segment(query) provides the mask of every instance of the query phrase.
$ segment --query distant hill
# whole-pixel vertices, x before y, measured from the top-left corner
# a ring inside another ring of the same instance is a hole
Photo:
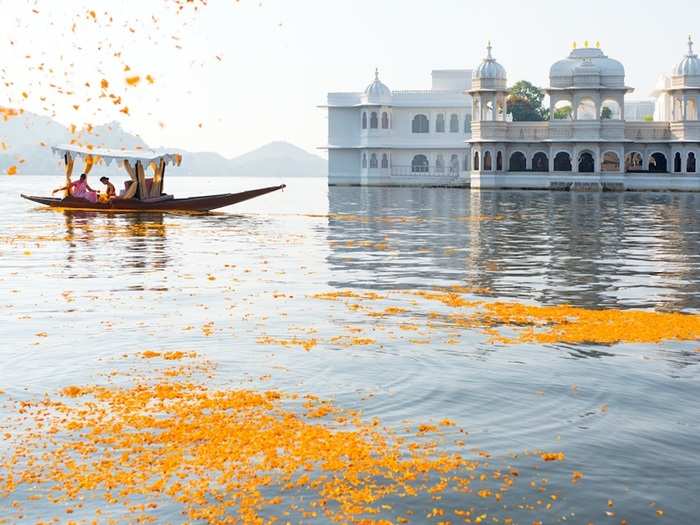
[[[319,156],[311,154],[292,144],[278,141],[270,143],[250,152],[233,159],[229,162],[235,175],[280,177],[297,176],[326,177],[327,173],[327,161]]]
[[[220,176],[250,176],[282,178],[304,176],[325,177],[327,173],[326,160],[286,142],[273,142],[233,159],[227,159],[220,154],[207,152],[189,152],[175,148],[184,154],[183,166],[178,169],[169,171],[171,175]],[[61,160],[50,153],[50,146],[71,141],[71,133],[68,128],[50,118],[26,112],[21,115],[4,121],[0,118],[0,171],[4,172],[10,165],[17,165],[21,174],[62,174]],[[139,136],[125,132],[117,121],[81,132],[80,141],[98,146],[114,148],[149,148]],[[114,166],[100,168],[101,172],[121,173],[120,169]]]

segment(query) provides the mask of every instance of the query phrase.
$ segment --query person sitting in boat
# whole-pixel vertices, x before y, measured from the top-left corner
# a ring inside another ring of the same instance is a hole
[[[52,193],[54,194],[60,191],[68,191],[71,197],[81,198],[93,203],[97,202],[97,192],[88,185],[87,178],[87,174],[84,173],[80,175],[79,180],[73,182],[65,187],[56,189]]]
[[[99,198],[100,202],[107,202],[111,199],[116,198],[116,190],[113,184],[110,182],[108,177],[104,176],[100,178],[100,182],[106,186],[106,189],[104,193],[100,192]]]

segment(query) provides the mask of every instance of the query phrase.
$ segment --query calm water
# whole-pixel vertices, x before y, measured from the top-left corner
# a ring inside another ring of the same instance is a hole
[[[407,420],[415,423],[450,417],[468,432],[470,446],[489,451],[498,462],[518,466],[535,478],[546,477],[560,496],[552,511],[511,511],[517,523],[620,523],[698,523],[700,507],[697,496],[700,471],[700,342],[602,345],[495,345],[480,331],[402,333],[394,319],[372,319],[339,303],[312,299],[311,294],[343,289],[390,293],[382,307],[400,303],[401,292],[455,285],[484,289],[484,297],[538,304],[572,304],[589,308],[640,308],[700,312],[700,194],[593,194],[393,188],[327,188],[323,179],[286,180],[290,188],[208,216],[164,215],[101,215],[43,210],[18,198],[19,192],[45,194],[60,178],[18,177],[0,179],[0,388],[13,399],[33,399],[69,385],[99,383],[101,374],[120,367],[149,366],[119,361],[117,357],[149,349],[194,350],[217,363],[216,384],[312,393],[332,400],[343,408],[357,408],[400,432]],[[170,178],[170,190],[180,195],[240,190],[275,184],[278,180]],[[566,461],[551,466],[540,476],[517,455],[536,449],[565,451]],[[343,348],[328,341],[351,325],[362,328],[380,344]],[[310,351],[257,343],[260,337],[286,338],[311,333],[320,343]],[[585,478],[574,487],[569,481],[573,469],[584,472]],[[447,509],[465,504],[463,496],[440,503]],[[27,523],[43,518],[39,508],[26,514]],[[458,344],[445,344],[446,334],[460,338]],[[0,399],[0,417],[12,409]],[[427,500],[418,517],[434,504]],[[11,502],[0,498],[0,512]]]

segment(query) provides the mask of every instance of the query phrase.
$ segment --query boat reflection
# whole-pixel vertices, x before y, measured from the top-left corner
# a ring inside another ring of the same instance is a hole
[[[547,304],[568,303],[590,308],[609,307],[649,307],[678,310],[700,308],[700,216],[696,213],[700,197],[693,194],[595,193],[515,191],[478,191],[432,188],[388,188],[330,187],[329,196],[328,262],[336,275],[353,277],[329,283],[333,286],[393,289],[459,284],[489,291],[498,296]]]
[[[141,274],[164,271],[168,266],[172,258],[169,252],[167,232],[169,225],[167,216],[162,213],[117,214],[111,215],[87,211],[74,211],[64,210],[65,228],[65,239],[67,247],[66,266],[72,269],[74,277],[85,277],[90,268],[99,265],[109,266],[118,260],[121,268],[132,274]]]

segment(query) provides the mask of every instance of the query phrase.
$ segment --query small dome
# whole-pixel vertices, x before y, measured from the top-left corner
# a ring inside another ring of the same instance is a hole
[[[573,77],[579,76],[600,75],[602,85],[613,86],[624,83],[625,70],[623,65],[618,61],[607,57],[599,47],[574,48],[568,57],[553,64],[550,69],[550,77],[557,85],[570,82],[576,83]]]
[[[375,71],[375,79],[371,84],[367,86],[364,91],[367,103],[381,103],[390,101],[392,94],[391,90],[383,83],[379,79],[378,68]]]
[[[601,75],[601,68],[589,60],[583,60],[583,61],[574,66],[572,72],[574,76],[578,76]]]
[[[506,80],[506,72],[503,66],[498,63],[492,56],[491,52],[492,48],[490,41],[487,47],[487,56],[473,72],[472,77],[474,79],[483,79]]]
[[[673,74],[675,76],[700,76],[700,60],[697,55],[693,53],[693,44],[692,39],[689,35],[688,42],[688,53],[674,69]]]

